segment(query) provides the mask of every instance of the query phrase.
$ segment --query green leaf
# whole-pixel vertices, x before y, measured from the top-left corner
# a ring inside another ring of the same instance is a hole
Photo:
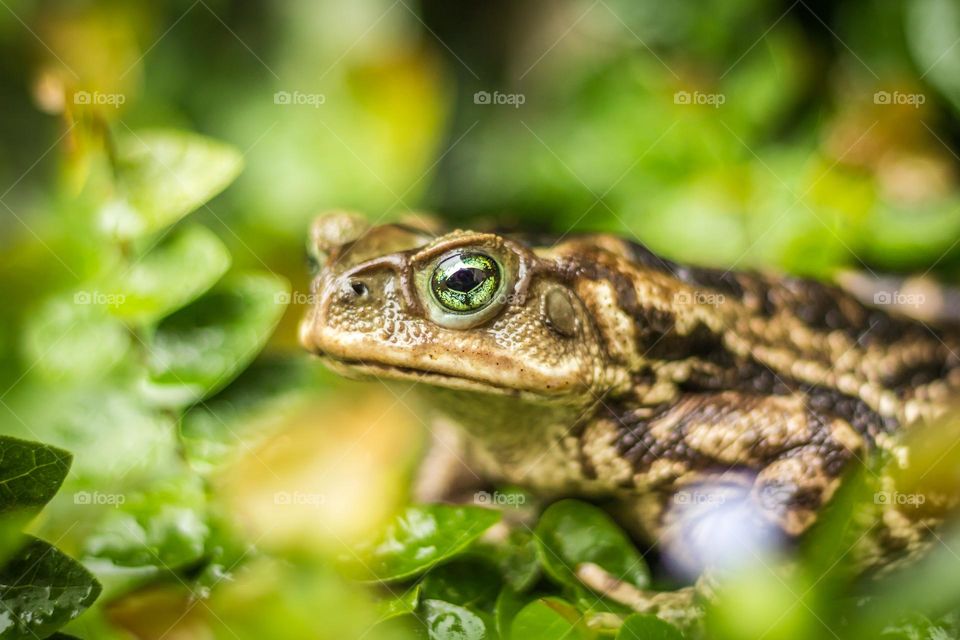
[[[363,632],[363,638],[371,640],[429,640],[429,634],[420,617],[413,614],[407,614],[382,620]]]
[[[39,509],[52,499],[59,489],[70,468],[72,457],[68,452],[51,446],[0,435],[0,514],[7,514],[13,511],[23,509]]]
[[[132,389],[108,380],[101,384],[57,387],[56,402],[50,402],[50,387],[41,385],[25,385],[19,388],[15,398],[5,400],[12,405],[10,410],[23,420],[0,417],[0,424],[5,431],[22,438],[34,437],[72,452],[73,460],[70,474],[65,483],[68,492],[83,489],[114,493],[177,468],[179,464],[175,428],[175,424],[170,416],[148,408]]]
[[[209,531],[206,521],[206,499],[203,484],[198,476],[185,475],[155,485],[144,491],[124,495],[117,508],[107,513],[97,527],[85,540],[84,551],[88,556],[110,560],[116,565],[128,567],[157,566],[167,569],[173,569],[198,561],[203,554]]]
[[[513,620],[529,600],[531,596],[518,593],[512,586],[508,585],[503,588],[498,596],[494,606],[494,618],[497,631],[501,638],[505,639],[509,638]]]
[[[413,613],[401,616],[394,616],[376,624],[363,633],[364,639],[375,640],[429,640],[430,636],[421,619]]]
[[[424,598],[441,600],[454,604],[481,610],[492,610],[493,606],[501,587],[501,581],[499,573],[491,563],[479,557],[466,557],[461,559],[457,559],[434,568],[423,578],[421,585]]]
[[[200,598],[210,597],[216,587],[226,581],[233,580],[244,567],[244,561],[249,559],[251,552],[250,541],[236,524],[234,515],[230,512],[217,508],[207,508],[203,519],[209,532],[204,543],[202,566],[197,570],[191,569],[191,591]]]
[[[875,207],[864,233],[865,246],[864,259],[890,270],[906,271],[911,270],[926,271],[926,267],[942,258],[947,258],[960,231],[960,203],[953,199],[947,199],[941,202],[922,207],[881,204]]]
[[[588,638],[586,631],[579,623],[581,616],[577,610],[570,604],[562,599],[550,597],[539,599],[526,605],[515,617],[511,626],[511,633],[510,638],[514,640],[556,640],[562,638],[566,640],[575,640]]]
[[[918,613],[910,613],[883,628],[879,635],[882,640],[924,640],[936,638],[950,638],[942,629],[938,629],[929,619]]]
[[[419,605],[421,594],[421,589],[420,585],[415,585],[403,593],[402,595],[393,597],[378,603],[379,615],[378,623],[400,616],[407,615],[414,615]]]
[[[536,582],[540,575],[540,560],[537,550],[537,544],[532,533],[528,530],[522,529],[513,529],[503,543],[495,548],[495,558],[505,580],[516,590],[522,592],[527,590]]]
[[[712,636],[726,640],[745,640],[759,638],[770,640],[787,640],[818,637],[823,633],[823,613],[817,613],[819,593],[813,588],[817,577],[808,577],[785,571],[781,564],[758,561],[742,566],[725,578],[714,597],[706,602],[705,624]],[[876,635],[848,634],[843,637],[856,638],[876,638]]]
[[[426,600],[423,604],[423,615],[431,640],[481,640],[495,637],[488,627],[489,623],[480,615],[470,609],[439,600]]]
[[[202,473],[207,473],[228,462],[236,451],[248,451],[284,424],[290,412],[295,410],[297,399],[308,387],[312,372],[307,360],[301,357],[259,358],[239,375],[236,380],[218,394],[189,410],[181,420],[180,436],[186,458],[193,469]],[[310,391],[316,394],[316,386]]]
[[[101,224],[106,230],[120,237],[131,238],[162,229],[172,224],[202,205],[229,185],[242,169],[242,156],[235,148],[199,135],[173,131],[146,131],[119,137],[117,144],[116,166],[118,177],[120,197],[105,206],[101,213]]]
[[[370,567],[375,577],[384,581],[397,580],[417,575],[464,550],[487,529],[500,519],[500,512],[477,507],[438,504],[408,507],[388,525],[382,538],[368,549],[363,550],[366,566]]]
[[[835,589],[844,590],[851,578],[861,571],[857,561],[850,552],[875,524],[879,517],[874,499],[875,492],[879,490],[880,465],[874,465],[877,469],[864,466],[852,469],[844,476],[844,480],[830,501],[820,512],[816,522],[800,543],[799,548],[804,559],[804,569],[816,577],[819,592],[825,593]]]
[[[143,388],[149,397],[162,406],[180,406],[190,404],[207,396],[228,384],[257,354],[268,340],[284,311],[289,287],[286,281],[277,276],[261,273],[244,273],[229,276],[211,291],[187,307],[164,319],[150,342],[148,357],[149,378]]]
[[[575,500],[563,500],[550,506],[542,515],[535,532],[541,562],[548,575],[561,584],[582,589],[582,584],[573,572],[580,563],[595,563],[616,578],[628,582],[641,589],[647,588],[649,584],[649,571],[641,555],[621,528],[602,510],[586,503]]]
[[[45,378],[58,381],[63,379],[80,380],[101,376],[119,363],[127,353],[130,343],[130,336],[123,324],[109,315],[105,306],[96,303],[102,294],[95,290],[84,289],[74,292],[71,297],[60,299],[51,299],[29,316],[31,318],[24,331],[25,357]]]
[[[226,272],[230,265],[231,258],[228,250],[214,233],[203,226],[193,225],[180,230],[131,264],[120,267],[119,271],[107,279],[104,289],[115,303],[108,308],[114,315],[128,321],[139,323],[152,322],[186,305],[214,285]]]
[[[948,611],[956,611],[960,588],[960,560],[954,551],[960,543],[960,531],[951,526],[938,531],[936,544],[908,570],[894,573],[882,580],[871,590],[875,596],[860,606],[856,616],[852,616],[851,627],[858,632],[859,637],[876,637],[881,629],[896,623],[908,623],[911,619],[919,620],[921,616],[938,616]]]
[[[213,589],[208,600],[199,604],[207,613],[204,623],[208,638],[223,639],[234,638],[239,631],[243,640],[276,639],[344,639],[375,638],[398,640],[409,636],[366,634],[377,617],[366,589],[341,579],[322,558],[310,553],[290,553],[283,557],[270,558],[263,554],[254,553],[246,557],[243,570]],[[398,616],[383,623],[393,628],[392,622],[403,622],[407,616]]]
[[[960,7],[951,0],[915,0],[904,5],[906,18],[904,26],[911,51],[923,73],[922,77],[931,83],[950,100],[955,109],[960,109],[960,51],[954,46],[960,37]]]
[[[75,618],[94,602],[101,590],[100,585],[83,566],[48,543],[35,538],[28,538],[26,543],[0,570],[0,601],[4,613],[0,618],[0,639],[18,639],[28,637],[46,637],[71,620]]]
[[[633,614],[627,618],[617,634],[616,640],[682,640],[683,636],[680,631],[671,625],[653,615],[645,614]]]

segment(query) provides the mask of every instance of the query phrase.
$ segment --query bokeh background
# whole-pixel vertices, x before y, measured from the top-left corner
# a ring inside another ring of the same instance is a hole
[[[299,353],[295,332],[310,286],[304,233],[313,215],[330,208],[354,209],[377,221],[395,220],[410,211],[430,211],[453,226],[500,227],[555,233],[600,230],[626,235],[672,258],[732,268],[767,268],[830,279],[847,273],[920,275],[950,283],[960,277],[960,3],[955,0],[706,0],[695,2],[636,0],[445,2],[438,0],[247,0],[61,1],[0,0],[0,433],[65,447],[75,458],[62,490],[29,529],[85,563],[104,585],[104,594],[69,630],[83,638],[361,638],[378,614],[374,590],[344,579],[332,566],[409,499],[409,475],[424,441],[425,419],[408,387],[342,382]]]

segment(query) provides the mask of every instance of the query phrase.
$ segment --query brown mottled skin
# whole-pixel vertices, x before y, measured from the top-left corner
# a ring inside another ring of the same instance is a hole
[[[802,279],[683,266],[660,258],[642,246],[606,234],[568,237],[555,244],[533,244],[493,234],[459,231],[437,236],[395,224],[366,229],[356,216],[335,214],[319,219],[312,232],[315,249],[325,260],[313,287],[318,299],[302,323],[301,342],[340,371],[420,381],[431,387],[433,405],[468,435],[470,464],[494,480],[523,485],[546,494],[617,497],[627,504],[638,528],[653,541],[670,535],[669,506],[676,492],[714,480],[740,479],[764,520],[791,538],[806,532],[838,487],[846,469],[878,452],[903,457],[896,435],[905,428],[941,416],[960,381],[960,336],[868,307],[838,288]],[[465,249],[491,255],[503,265],[504,275],[498,300],[472,318],[444,315],[429,291],[429,278],[439,258]],[[867,562],[879,562],[888,550],[912,547],[936,518],[908,513],[890,505]]]

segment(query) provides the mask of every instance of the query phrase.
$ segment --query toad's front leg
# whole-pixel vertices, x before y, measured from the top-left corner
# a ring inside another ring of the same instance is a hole
[[[849,462],[863,456],[866,441],[843,416],[816,407],[813,397],[799,391],[785,396],[730,392],[690,394],[645,418],[639,409],[616,417],[620,432],[616,444],[620,456],[630,464],[638,499],[648,507],[644,523],[657,539],[682,537],[692,515],[702,516],[745,499],[761,521],[790,537],[799,536],[815,522],[824,504],[832,497]]]
[[[629,466],[635,491],[630,501],[633,515],[663,551],[671,565],[694,578],[708,570],[713,578],[722,576],[723,570],[756,559],[763,548],[802,535],[815,521],[840,484],[846,465],[864,454],[865,440],[842,416],[811,408],[817,404],[807,395],[799,392],[788,395],[754,395],[735,392],[690,394],[670,406],[651,413],[638,409],[615,415],[604,431],[618,434],[609,444]],[[634,593],[629,604],[638,610],[663,608],[651,599],[648,603]]]

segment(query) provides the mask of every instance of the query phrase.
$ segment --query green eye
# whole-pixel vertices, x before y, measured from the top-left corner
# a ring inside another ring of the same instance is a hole
[[[484,254],[476,253],[461,253],[448,256],[438,263],[431,277],[431,290],[435,298],[442,306],[451,311],[465,313],[476,311],[488,305],[494,298],[500,286],[501,276],[500,268],[493,258]]]

